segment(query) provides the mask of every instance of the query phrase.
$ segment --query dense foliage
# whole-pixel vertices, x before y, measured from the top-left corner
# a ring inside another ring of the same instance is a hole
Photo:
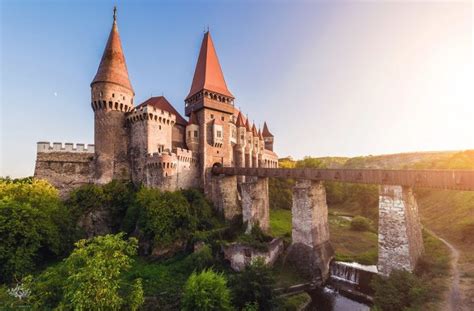
[[[155,189],[142,188],[137,195],[137,204],[141,210],[139,218],[139,225],[146,235],[156,243],[162,245],[167,245],[177,240],[188,239],[190,235],[196,228],[197,219],[192,215],[190,205],[183,194],[180,192],[161,192]]]
[[[76,243],[76,247],[69,257],[65,261],[68,276],[64,292],[64,300],[68,302],[73,309],[78,309],[82,310],[87,309],[99,310],[110,309],[119,309],[123,306],[128,305],[130,309],[137,309],[143,302],[143,294],[139,279],[134,285],[128,300],[120,295],[120,290],[122,289],[120,275],[131,266],[132,260],[131,256],[136,255],[137,240],[133,238],[127,241],[123,240],[123,234],[99,236],[89,240],[81,240]]]
[[[0,181],[0,282],[9,282],[15,279],[19,279],[26,274],[33,271],[48,260],[66,253],[70,248],[71,240],[74,234],[70,215],[59,199],[57,190],[44,181],[30,179],[13,181],[4,179]]]
[[[253,303],[257,305],[260,310],[271,310],[275,307],[276,295],[274,290],[275,284],[275,279],[271,270],[264,262],[262,258],[258,258],[241,273],[235,276],[232,280],[232,289],[234,296],[234,302],[237,307],[242,308]]]
[[[194,311],[198,310],[203,311],[221,311],[232,310],[230,293],[225,276],[215,272],[211,269],[205,270],[199,273],[193,272],[185,284],[182,303],[182,310],[189,311]]]
[[[423,285],[419,278],[418,278],[410,272],[394,270],[388,278],[376,276],[371,284],[375,291],[374,300],[374,304],[379,310],[388,311],[397,311],[410,310],[410,308],[419,307],[426,298],[427,290]]]

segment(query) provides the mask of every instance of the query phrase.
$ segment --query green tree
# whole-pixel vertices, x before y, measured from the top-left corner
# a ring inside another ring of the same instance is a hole
[[[364,217],[360,216],[355,216],[351,221],[350,225],[352,230],[357,231],[369,231],[371,228],[371,224],[370,220]]]
[[[232,310],[231,304],[230,291],[227,286],[227,282],[224,276],[215,272],[211,269],[202,271],[200,274],[193,272],[185,284],[182,302],[182,309],[186,311],[191,311]]]
[[[196,219],[190,214],[190,206],[188,202],[181,192],[161,192],[157,190],[142,188],[137,195],[137,203],[141,209],[140,213],[139,222],[140,226],[148,237],[154,240],[155,243],[166,245],[180,239],[187,239],[191,233],[196,229]]]
[[[0,282],[8,282],[15,278],[19,279],[26,274],[33,271],[37,266],[68,251],[74,232],[70,214],[60,201],[57,190],[45,181],[39,180],[16,181],[0,180]]]
[[[132,307],[136,310],[143,301],[143,293],[140,281],[133,286],[130,294],[126,297],[122,297],[121,290],[123,286],[121,283],[121,274],[130,268],[133,259],[130,257],[136,255],[137,243],[137,239],[131,238],[127,241],[123,239],[124,234],[120,233],[116,235],[99,236],[89,240],[81,240],[76,243],[76,247],[69,257],[65,261],[68,273],[66,284],[64,288],[64,298],[62,304],[64,307],[70,305],[73,309],[86,310],[116,310],[126,306]]]
[[[386,311],[395,311],[412,310],[417,307],[418,307],[425,301],[427,292],[420,279],[410,272],[395,270],[391,272],[389,277],[376,276],[373,280],[371,284],[375,292],[374,297],[374,305],[381,310]]]
[[[271,269],[264,263],[263,259],[258,258],[241,273],[235,276],[232,283],[232,287],[234,296],[234,302],[239,308],[243,308],[250,303],[256,303],[260,310],[271,310],[275,307],[276,295],[274,290],[275,282]]]

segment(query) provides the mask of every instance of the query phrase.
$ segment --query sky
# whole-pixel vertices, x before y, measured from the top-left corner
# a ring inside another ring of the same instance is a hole
[[[184,99],[189,90],[204,30],[209,26],[229,90],[236,96],[235,104],[259,126],[266,120],[275,138],[275,150],[280,157],[329,156],[351,156],[419,151],[474,149],[474,119],[473,10],[471,1],[129,1],[52,1],[0,0],[0,100],[0,176],[20,177],[33,175],[37,141],[93,143],[93,112],[90,106],[90,84],[96,72],[112,23],[112,8],[116,3],[118,24],[131,81],[136,94],[134,103],[140,103],[151,96],[164,95],[181,113],[184,109]]]

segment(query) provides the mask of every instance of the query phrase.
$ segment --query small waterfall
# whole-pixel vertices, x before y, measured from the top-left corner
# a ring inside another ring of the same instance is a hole
[[[352,265],[349,264],[344,262],[334,262],[331,266],[331,277],[337,280],[338,280],[351,283],[357,285],[359,284],[359,280],[360,276],[359,269],[358,269]]]

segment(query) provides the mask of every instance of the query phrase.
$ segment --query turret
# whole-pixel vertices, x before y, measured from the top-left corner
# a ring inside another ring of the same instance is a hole
[[[272,151],[273,151],[274,136],[273,135],[269,130],[267,125],[265,121],[264,124],[262,134],[264,141],[265,145],[265,149]]]
[[[118,30],[116,16],[116,9],[114,6],[113,22],[107,43],[97,72],[91,84],[91,102],[94,113],[95,168],[96,175],[94,180],[98,183],[106,183],[114,179],[129,179],[128,146],[128,142],[127,131],[125,125],[125,114],[133,109],[133,102],[134,92],[129,79],[128,72]]]
[[[194,152],[198,152],[199,148],[199,141],[200,131],[196,113],[192,112],[190,116],[188,124],[186,127],[186,144],[189,150],[193,151]]]

